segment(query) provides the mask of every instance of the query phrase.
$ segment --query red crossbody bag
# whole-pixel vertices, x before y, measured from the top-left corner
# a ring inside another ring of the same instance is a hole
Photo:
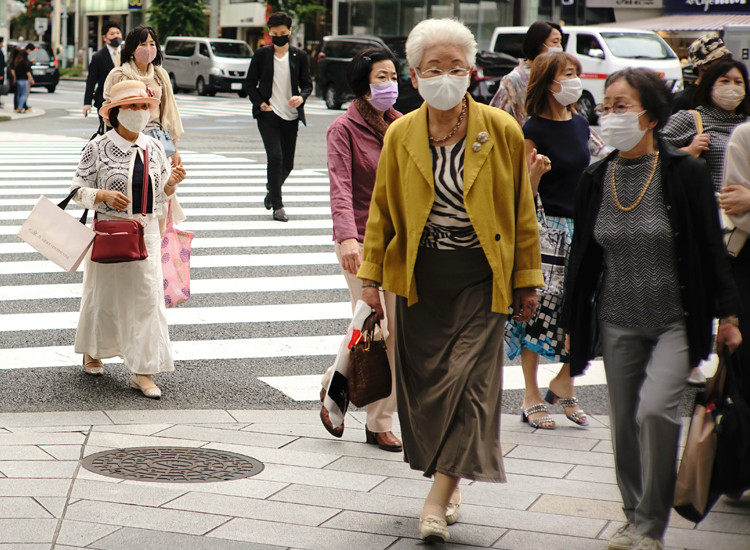
[[[100,263],[118,263],[143,260],[148,257],[144,237],[144,225],[142,220],[145,215],[147,202],[149,177],[148,168],[148,151],[144,148],[143,157],[143,185],[141,207],[141,220],[126,219],[118,220],[97,220],[95,215],[92,228],[95,232],[91,256],[92,261]]]

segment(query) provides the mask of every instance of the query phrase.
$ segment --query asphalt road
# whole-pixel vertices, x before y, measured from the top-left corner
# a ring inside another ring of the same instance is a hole
[[[318,375],[332,362],[333,356],[297,354],[290,356],[226,359],[179,360],[175,372],[157,377],[165,395],[160,401],[147,400],[127,389],[128,372],[121,366],[107,368],[107,375],[95,379],[84,374],[80,366],[15,368],[11,365],[0,365],[0,411],[34,411],[159,408],[163,409],[254,408],[281,409],[314,409],[320,405],[315,401],[297,401],[258,379],[264,376]],[[348,293],[342,288],[309,290],[248,292],[196,295],[182,308],[226,308],[226,317],[219,322],[170,325],[172,341],[200,341],[297,337],[325,334],[343,334],[347,322],[342,319],[253,321],[233,317],[236,306],[262,306],[348,302]],[[249,100],[222,93],[213,98],[181,93],[177,95],[185,130],[179,149],[200,154],[217,154],[232,159],[251,159],[264,164],[265,154],[256,125],[251,117]],[[81,117],[83,82],[62,81],[53,95],[42,89],[32,91],[28,104],[47,113],[42,116],[0,123],[0,133],[37,134],[46,138],[29,146],[28,170],[34,171],[34,160],[44,158],[54,149],[55,137],[88,139],[98,125],[97,116]],[[308,126],[300,127],[295,168],[326,173],[325,135],[330,123],[343,111],[327,111],[321,101],[312,97],[308,103]],[[340,274],[336,264],[235,266],[197,269],[193,271],[193,280],[253,277],[284,277]],[[0,331],[0,349],[72,346],[75,329],[39,330],[27,329]],[[75,312],[78,308],[78,298],[54,298],[42,300],[0,300],[0,316],[21,313],[43,320],[50,312]],[[0,274],[0,287],[22,285],[54,285],[80,283],[82,275],[53,272]],[[250,236],[247,231],[230,228],[211,230],[211,238],[241,238],[234,246],[194,250],[194,259],[205,253],[213,257],[257,254],[260,249],[243,245],[242,239]],[[576,389],[583,408],[592,413],[607,413],[606,386],[586,385]],[[292,254],[331,253],[330,242],[312,245],[264,246],[262,254]],[[264,221],[271,217],[265,211],[257,212],[258,204],[249,205],[247,216],[221,213],[207,218],[215,222]],[[521,404],[522,390],[505,390],[503,412],[518,413]],[[25,262],[39,259],[38,255],[27,253],[0,254],[0,262]],[[290,233],[284,228],[272,227],[252,231],[252,237],[282,237]],[[328,202],[301,202],[288,210],[294,221],[295,208],[328,207]],[[330,215],[320,210],[304,217],[312,223],[330,221]],[[307,236],[329,236],[330,227],[305,229]],[[31,206],[0,206],[0,212],[29,211]],[[15,235],[0,235],[0,243],[19,243]],[[233,207],[232,203],[196,205],[200,208]],[[685,396],[685,412],[695,392],[688,389]],[[1,220],[1,225],[20,225],[23,220]],[[315,181],[309,189],[328,184]],[[217,178],[224,178],[221,169],[217,169]],[[555,406],[551,412],[560,413],[562,409]]]

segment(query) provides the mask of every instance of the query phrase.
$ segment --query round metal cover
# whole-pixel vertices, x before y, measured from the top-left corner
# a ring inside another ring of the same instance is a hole
[[[173,483],[197,483],[235,480],[254,476],[264,469],[264,464],[253,458],[235,453],[210,449],[175,447],[137,447],[109,450],[93,454],[81,460],[81,465],[89,471],[105,476],[131,480]]]

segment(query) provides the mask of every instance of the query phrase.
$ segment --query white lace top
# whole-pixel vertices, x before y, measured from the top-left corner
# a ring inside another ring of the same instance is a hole
[[[156,140],[141,133],[134,144],[126,140],[113,129],[103,135],[89,142],[84,149],[70,189],[82,187],[74,197],[75,201],[82,206],[112,216],[126,218],[133,218],[133,203],[132,182],[135,159],[135,152],[148,147],[149,155],[149,172],[154,200],[153,214],[158,217],[166,216],[166,206],[169,198],[164,191],[171,169],[162,145]],[[121,211],[111,208],[105,201],[94,205],[96,194],[99,189],[120,191],[131,199],[127,211]]]

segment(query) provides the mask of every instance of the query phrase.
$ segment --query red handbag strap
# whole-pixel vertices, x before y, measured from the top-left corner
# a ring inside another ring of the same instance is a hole
[[[141,215],[145,216],[147,212],[146,206],[147,202],[148,190],[149,175],[148,168],[148,151],[147,147],[143,149],[143,185],[142,192]]]

